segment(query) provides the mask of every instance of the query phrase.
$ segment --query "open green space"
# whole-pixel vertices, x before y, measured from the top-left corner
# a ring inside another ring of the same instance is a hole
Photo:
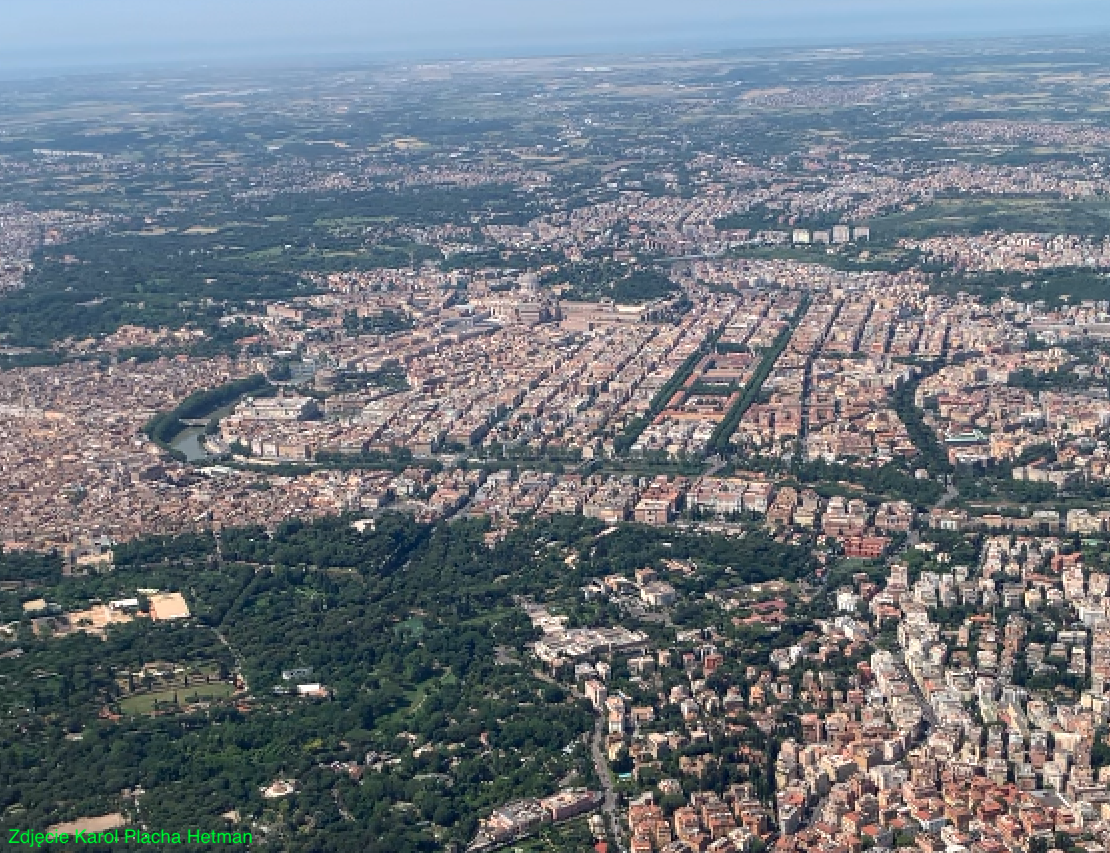
[[[940,198],[930,204],[924,204],[913,210],[873,219],[869,222],[873,242],[880,245],[891,245],[902,239],[922,239],[940,235],[970,235],[995,230],[1083,235],[1101,237],[1110,234],[1110,201],[1100,199],[1072,201],[1046,197],[967,198]]]
[[[147,692],[138,692],[120,700],[119,705],[122,714],[149,714],[154,711],[173,708],[201,702],[215,702],[225,699],[233,694],[235,690],[234,685],[224,682],[175,687]]]
[[[933,281],[933,288],[942,293],[955,294],[961,292],[973,294],[984,303],[996,302],[1004,296],[1023,302],[1042,300],[1053,305],[1069,302],[1073,303],[1085,300],[1104,300],[1110,297],[1110,275],[1099,270],[1083,268],[1062,268],[1025,273],[970,273],[959,275],[943,275]]]
[[[40,252],[22,290],[6,295],[0,318],[0,341],[13,346],[45,347],[64,339],[108,334],[125,324],[175,328],[191,325],[204,329],[210,336],[209,350],[250,333],[243,326],[224,331],[217,321],[231,309],[246,307],[249,301],[301,296],[315,292],[303,273],[407,267],[442,257],[437,249],[393,232],[379,233],[373,224],[354,225],[360,219],[411,224],[468,222],[473,211],[519,223],[539,211],[535,202],[513,188],[495,185],[465,189],[421,189],[281,197],[260,206],[213,215],[197,228],[194,215],[182,216],[182,226],[192,224],[193,231],[171,228],[155,233],[130,233],[127,225],[69,242],[63,250],[48,248]]]
[[[212,536],[151,539],[120,550],[124,559],[111,574],[49,579],[49,586],[32,591],[67,606],[129,594],[139,585],[183,590],[196,616],[189,624],[133,622],[111,628],[105,641],[84,635],[50,639],[21,634],[22,655],[0,660],[0,823],[6,826],[18,801],[22,825],[44,826],[75,814],[97,814],[122,807],[119,790],[142,786],[144,818],[165,823],[213,820],[235,808],[245,821],[271,821],[287,850],[360,850],[418,853],[446,840],[470,841],[478,817],[506,801],[551,793],[570,775],[587,780],[593,771],[580,739],[593,730],[594,714],[584,703],[519,666],[498,665],[505,652],[522,661],[537,634],[518,606],[518,596],[578,606],[586,579],[676,560],[698,566],[696,577],[676,581],[687,596],[717,586],[802,577],[813,561],[806,548],[782,544],[755,530],[741,539],[625,524],[604,536],[605,525],[587,518],[563,516],[529,522],[492,547],[483,544],[488,522],[472,519],[428,525],[388,514],[360,534],[346,517],[222,531],[223,564],[215,562]],[[229,705],[230,683],[141,682],[129,691],[126,673],[180,666],[193,673],[210,673],[214,663],[241,670],[250,685],[249,713]],[[307,667],[333,694],[326,700],[273,693],[289,667]],[[276,816],[259,791],[278,777],[298,780],[292,811]],[[365,761],[368,751],[390,762],[355,781],[330,767],[331,761]],[[150,715],[175,701],[180,705],[209,695],[216,701],[203,715]],[[536,837],[534,843],[558,846],[579,838],[574,824]],[[596,607],[588,617],[592,624],[619,625],[620,614]],[[118,722],[101,717],[105,704],[124,712]],[[697,618],[700,605],[675,613],[682,621]],[[0,606],[27,593],[0,591]],[[77,738],[46,736],[60,724]],[[338,813],[337,797],[354,820]]]
[[[661,270],[650,267],[634,267],[623,263],[606,260],[563,265],[547,272],[542,280],[544,283],[562,285],[561,298],[571,301],[594,301],[609,299],[619,304],[641,304],[675,295],[678,289],[674,282]]]

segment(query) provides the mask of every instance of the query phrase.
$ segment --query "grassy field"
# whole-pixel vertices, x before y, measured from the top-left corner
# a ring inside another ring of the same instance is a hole
[[[831,248],[821,244],[741,247],[730,251],[729,256],[762,259],[788,260],[822,265],[843,271],[864,271],[871,270],[895,272],[909,269],[918,258],[915,252],[894,247],[891,242],[875,245],[865,243]]]
[[[1099,237],[1110,234],[1110,201],[1072,201],[1038,198],[1008,198],[1004,199],[942,199],[914,210],[871,220],[872,240],[878,245],[890,245],[901,239],[921,239],[944,234],[971,234],[994,230],[1064,233]]]
[[[188,686],[172,687],[147,693],[137,693],[120,700],[120,707],[123,714],[139,715],[152,713],[156,703],[160,706],[173,705],[175,694],[179,703],[184,705],[199,701],[214,701],[225,699],[234,693],[234,685],[226,682],[214,682],[206,684],[192,684]]]
[[[976,294],[982,301],[991,302],[1007,294],[1023,301],[1045,300],[1051,302],[1089,300],[1110,298],[1110,280],[1105,273],[1096,270],[1077,268],[1065,268],[1026,274],[1004,273],[985,273],[943,278],[935,281],[935,290],[951,293],[966,291]]]

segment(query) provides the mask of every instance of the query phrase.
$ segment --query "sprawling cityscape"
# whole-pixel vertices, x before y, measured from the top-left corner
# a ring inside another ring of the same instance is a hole
[[[141,833],[171,832],[286,851],[736,853],[918,849],[927,853],[1096,853],[1110,848],[1110,157],[1110,54],[1101,40],[1067,39],[661,56],[493,60],[89,77],[79,85],[29,79],[0,87],[0,825],[139,848]]]

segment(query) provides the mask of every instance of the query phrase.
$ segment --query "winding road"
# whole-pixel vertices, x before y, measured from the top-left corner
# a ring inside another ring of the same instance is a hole
[[[606,727],[604,714],[599,713],[597,719],[591,745],[592,753],[596,772],[602,786],[604,797],[602,808],[611,835],[616,841],[617,848],[620,853],[624,853],[625,849],[618,807],[617,795],[605,755],[603,751],[603,746]]]
[[[615,839],[618,853],[625,853],[626,849],[620,817],[618,798],[604,751],[604,742],[606,731],[606,717],[602,711],[598,710],[593,734],[591,740],[591,752],[596,774],[600,782],[604,796],[602,810],[611,836]],[[532,674],[540,680],[553,685],[563,687],[560,683],[539,669],[535,669]],[[577,698],[583,698],[583,694],[575,687],[571,687],[570,692]]]

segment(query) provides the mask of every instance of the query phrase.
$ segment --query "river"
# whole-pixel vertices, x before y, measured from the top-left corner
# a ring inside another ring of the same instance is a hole
[[[172,448],[185,454],[188,461],[193,462],[207,459],[209,455],[202,445],[201,440],[205,431],[205,427],[185,427],[174,439],[171,443]]]

